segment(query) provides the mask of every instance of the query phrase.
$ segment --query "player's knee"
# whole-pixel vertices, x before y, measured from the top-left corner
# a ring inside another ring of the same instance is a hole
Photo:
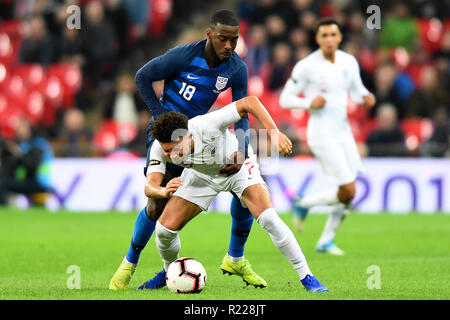
[[[160,246],[170,246],[170,245],[176,237],[178,233],[179,232],[170,229],[165,226],[158,221],[155,228],[157,243]]]
[[[241,203],[239,199],[237,197],[233,197],[230,208],[231,216],[234,221],[253,221],[253,217],[248,208],[244,208]]]

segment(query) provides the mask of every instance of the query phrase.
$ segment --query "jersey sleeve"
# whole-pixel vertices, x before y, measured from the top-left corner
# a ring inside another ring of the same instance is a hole
[[[201,121],[203,128],[209,131],[216,130],[225,131],[231,124],[235,123],[241,119],[241,118],[237,110],[236,103],[232,101],[232,103],[225,106],[220,109],[206,114],[201,117]]]
[[[147,175],[154,172],[158,172],[164,174],[165,174],[166,170],[166,165],[167,159],[164,155],[163,151],[158,141],[159,140],[155,140],[152,145],[150,152],[150,158],[149,163],[147,169]]]
[[[138,70],[135,77],[136,84],[141,95],[144,101],[150,110],[150,111],[155,118],[164,111],[164,107],[160,102],[157,97],[152,84],[153,82],[165,79],[171,78],[181,70],[182,62],[185,61],[187,53],[183,46],[178,46],[166,52],[166,53],[151,60]]]
[[[280,95],[280,99],[279,103],[283,108],[292,109],[309,109],[312,99],[308,98],[301,98],[297,96],[304,91],[308,82],[307,77],[308,72],[306,69],[306,63],[302,60],[297,63],[293,69],[291,76],[286,83]]]
[[[362,103],[363,101],[363,96],[367,95],[370,93],[367,89],[363,84],[360,76],[360,72],[359,65],[356,59],[352,56],[351,59],[351,71],[352,79],[349,91],[351,96],[353,100],[358,103]]]
[[[236,136],[238,140],[238,150],[244,154],[247,159],[248,155],[249,137],[249,133],[250,125],[248,115],[246,115],[235,123],[234,127]],[[233,81],[232,88],[232,98],[234,102],[245,97],[248,96],[248,79],[249,75],[247,66],[244,64],[239,70],[235,81]]]

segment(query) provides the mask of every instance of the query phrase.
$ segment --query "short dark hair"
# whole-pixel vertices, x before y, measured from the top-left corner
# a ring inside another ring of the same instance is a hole
[[[235,13],[232,11],[224,9],[220,9],[222,10],[217,10],[212,16],[210,20],[210,24],[215,27],[218,23],[229,26],[239,26],[239,20]]]
[[[333,24],[337,25],[338,28],[341,33],[342,33],[342,29],[340,24],[334,18],[330,17],[324,17],[326,18],[322,18],[317,21],[315,29],[315,34],[317,34],[320,27],[326,25],[333,25]]]
[[[184,129],[187,133],[188,125],[188,117],[180,112],[174,111],[170,111],[162,114],[154,121],[150,128],[153,138],[154,138],[163,143],[172,142],[172,135],[175,130],[180,129]]]

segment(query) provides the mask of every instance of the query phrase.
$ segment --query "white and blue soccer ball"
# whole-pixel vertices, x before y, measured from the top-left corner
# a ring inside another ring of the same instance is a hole
[[[192,258],[188,257],[184,257],[176,260],[171,263],[166,273],[166,283],[169,290],[175,293],[198,293],[202,291],[205,285],[207,278],[206,271],[202,264],[198,261]]]

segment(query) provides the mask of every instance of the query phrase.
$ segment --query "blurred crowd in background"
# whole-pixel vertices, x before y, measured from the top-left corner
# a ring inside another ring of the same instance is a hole
[[[146,128],[151,116],[136,88],[134,78],[136,71],[149,60],[176,45],[203,39],[212,12],[224,6],[237,12],[241,20],[240,38],[236,52],[246,61],[249,71],[249,94],[258,96],[280,127],[294,142],[294,156],[310,155],[306,140],[307,111],[282,109],[278,102],[279,94],[295,63],[317,49],[314,33],[315,22],[321,17],[332,16],[341,24],[344,38],[340,48],[358,58],[363,83],[376,96],[377,104],[372,110],[365,110],[349,99],[348,112],[350,122],[362,156],[413,157],[450,157],[449,87],[450,59],[450,25],[448,0],[430,1],[274,0],[205,1],[195,0],[73,0],[65,1],[35,0],[0,0],[0,138],[8,142],[17,139],[15,125],[25,118],[31,123],[34,133],[48,140],[56,157],[93,157],[123,155],[145,158]],[[381,30],[367,28],[366,21],[371,14],[365,11],[370,4],[377,4],[381,10]],[[218,98],[216,108],[231,102],[231,92],[227,91]],[[76,8],[81,8],[80,28],[68,28],[68,22],[76,24]],[[157,93],[161,93],[163,83],[155,83]],[[251,119],[252,126],[258,129],[258,124]]]

